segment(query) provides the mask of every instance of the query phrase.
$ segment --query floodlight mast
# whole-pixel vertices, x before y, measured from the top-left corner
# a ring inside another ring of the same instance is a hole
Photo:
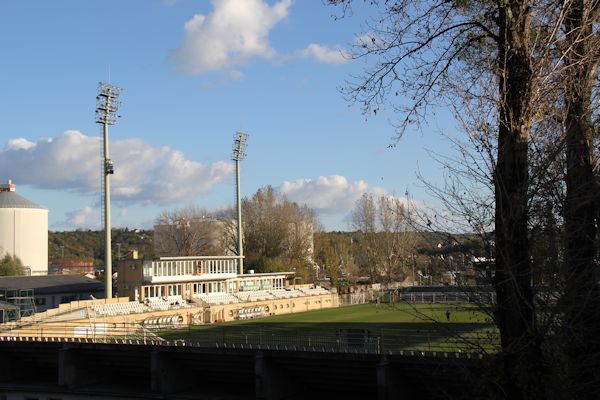
[[[240,182],[240,162],[244,159],[246,155],[245,151],[247,147],[247,143],[246,143],[248,135],[241,132],[236,132],[234,138],[232,159],[236,164],[236,197],[237,219],[237,250],[239,258],[239,274],[242,275],[244,270],[243,265],[243,241],[242,218],[241,205]]]
[[[97,102],[97,106],[95,114],[95,121],[103,126],[103,158],[102,169],[104,196],[103,195],[105,242],[105,298],[112,298],[112,259],[111,236],[110,207],[110,177],[114,172],[113,163],[109,156],[108,125],[114,125],[120,116],[116,114],[121,103],[118,99],[122,91],[121,88],[105,83],[100,82],[98,86],[99,93],[96,98]]]

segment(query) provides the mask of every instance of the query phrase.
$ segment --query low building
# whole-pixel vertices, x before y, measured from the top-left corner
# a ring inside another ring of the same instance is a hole
[[[57,307],[59,304],[68,303],[72,301],[88,299],[92,297],[104,297],[104,287],[103,283],[97,280],[78,275],[48,275],[46,276],[28,276],[0,277],[0,301],[4,301],[13,304],[18,305],[22,308],[33,306],[31,311],[38,312]]]

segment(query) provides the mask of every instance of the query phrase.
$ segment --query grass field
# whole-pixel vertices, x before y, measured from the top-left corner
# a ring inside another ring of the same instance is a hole
[[[470,305],[425,304],[413,305],[404,303],[391,306],[387,304],[367,304],[308,312],[276,316],[218,324],[195,326],[183,329],[164,331],[158,334],[166,340],[186,340],[199,343],[260,344],[307,346],[359,346],[396,351],[403,350],[460,351],[494,351],[497,347],[497,337],[496,332],[487,315]]]

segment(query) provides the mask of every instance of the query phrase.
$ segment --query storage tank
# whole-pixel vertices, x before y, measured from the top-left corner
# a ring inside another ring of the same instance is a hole
[[[9,180],[7,184],[0,185],[0,257],[7,253],[18,257],[26,268],[26,273],[32,275],[46,275],[48,271],[48,210],[24,198],[16,193],[16,186]]]

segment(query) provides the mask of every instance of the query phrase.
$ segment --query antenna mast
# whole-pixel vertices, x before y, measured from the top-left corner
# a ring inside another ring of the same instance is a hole
[[[236,132],[234,138],[232,159],[236,164],[236,197],[237,219],[237,250],[239,258],[239,275],[243,274],[243,242],[242,219],[241,205],[240,182],[240,162],[245,158],[246,154],[247,143],[246,143],[248,135],[241,132]]]
[[[104,212],[105,248],[105,298],[112,298],[112,260],[111,237],[110,208],[110,177],[114,172],[113,163],[109,156],[108,125],[114,125],[120,116],[116,114],[121,103],[118,99],[122,91],[121,88],[105,83],[100,82],[98,86],[99,93],[96,98],[97,102],[97,107],[95,113],[95,121],[103,126],[103,151],[102,180],[104,192],[103,200]]]

